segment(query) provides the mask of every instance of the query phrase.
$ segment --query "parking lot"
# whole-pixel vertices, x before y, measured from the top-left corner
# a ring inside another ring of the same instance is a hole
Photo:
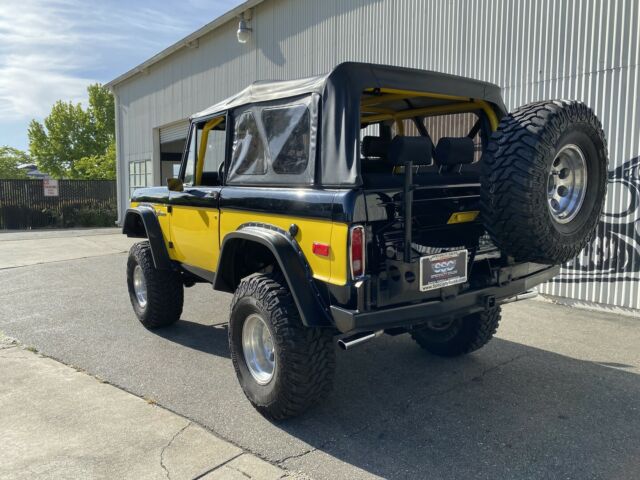
[[[211,286],[199,285],[186,290],[183,319],[169,328],[151,332],[139,325],[130,306],[125,279],[126,248],[132,242],[112,232],[92,239],[80,234],[0,237],[0,330],[47,355],[82,369],[128,391],[151,400],[194,421],[223,438],[279,466],[319,479],[340,478],[577,478],[631,479],[640,477],[640,318],[574,309],[535,299],[506,306],[498,337],[481,351],[460,359],[441,359],[422,352],[406,335],[381,338],[348,352],[339,351],[335,390],[326,402],[299,419],[271,424],[254,411],[242,393],[228,357],[226,321],[230,296],[212,291]],[[51,254],[35,254],[45,248]]]

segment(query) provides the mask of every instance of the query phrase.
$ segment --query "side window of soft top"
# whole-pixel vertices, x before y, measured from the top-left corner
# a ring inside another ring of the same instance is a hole
[[[240,115],[235,124],[232,152],[231,168],[229,175],[231,177],[238,175],[263,175],[267,172],[266,159],[266,153],[253,112],[251,110],[247,110]]]
[[[231,185],[255,184],[270,185],[304,186],[313,184],[317,134],[317,106],[318,96],[308,95],[294,99],[287,99],[250,105],[236,109],[234,115],[231,159],[227,183]]]
[[[310,117],[308,108],[304,105],[294,105],[289,107],[264,109],[262,113],[262,120],[266,130],[269,148],[272,158],[272,164],[274,172],[280,174],[301,174],[306,170],[309,159],[310,148]]]

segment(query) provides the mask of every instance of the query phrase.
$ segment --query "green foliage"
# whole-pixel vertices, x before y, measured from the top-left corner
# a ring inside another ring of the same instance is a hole
[[[63,219],[61,223],[64,228],[83,227],[113,227],[117,218],[117,212],[115,206],[107,207],[99,205],[93,205],[89,204],[78,207],[68,208],[63,211]]]
[[[106,180],[116,180],[116,154],[115,141],[112,141],[107,148],[106,152],[101,155],[93,155],[88,157],[84,157],[77,161],[75,166],[77,178],[83,179]]]
[[[78,103],[58,101],[54,105],[50,113],[42,123],[32,120],[28,132],[31,156],[36,162],[40,170],[56,178],[90,179],[99,178],[115,178],[115,174],[105,177],[111,170],[110,163],[113,159],[113,168],[115,172],[115,149],[110,153],[115,137],[115,116],[113,95],[99,83],[88,86],[89,105],[86,110]],[[89,164],[94,160],[101,164],[94,167]]]
[[[30,162],[29,156],[25,152],[8,146],[0,147],[0,179],[22,179],[27,178],[26,172],[23,170],[18,168],[18,165],[28,163]]]
[[[51,227],[62,228],[93,227],[113,227],[117,218],[117,211],[115,202],[111,205],[104,205],[97,202],[88,202],[85,204],[74,204],[62,207],[62,210],[48,209],[42,210],[42,214],[48,216]]]

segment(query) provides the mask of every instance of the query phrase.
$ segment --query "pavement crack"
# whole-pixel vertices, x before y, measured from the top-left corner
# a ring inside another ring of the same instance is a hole
[[[284,467],[284,463],[290,460],[295,459],[301,458],[309,454],[330,444],[332,441],[327,441],[319,446],[310,448],[302,452],[297,454],[293,454],[282,458],[282,459],[276,461],[275,464],[280,467]]]
[[[237,458],[245,454],[247,452],[241,451],[241,452],[232,457],[227,460],[196,476],[191,480],[198,480],[219,469],[228,464]],[[228,467],[241,473],[246,476],[244,473],[230,466]],[[250,478],[252,477],[247,477]]]
[[[189,422],[175,433],[169,441],[162,449],[160,453],[160,465],[165,472],[167,479],[171,479],[170,473],[168,469],[164,463],[164,457],[165,451],[169,448],[179,435],[183,433],[192,423],[190,420]]]
[[[253,478],[252,477],[248,475],[244,472],[236,468],[229,464],[228,466],[227,464],[227,468],[229,468],[239,473],[243,476],[249,479]]]
[[[482,371],[481,374],[471,379],[474,380],[482,378],[492,371],[496,370],[514,362],[528,355],[523,353],[503,362],[499,363],[488,368]]]
[[[287,468],[283,465],[288,461],[294,459],[298,459],[303,457],[318,450],[321,450],[334,443],[341,441],[347,440],[352,437],[358,435],[372,426],[369,422],[360,428],[349,433],[339,440],[332,439],[322,443],[316,447],[310,448],[300,453],[287,456],[275,462],[276,465],[283,468]]]
[[[467,380],[457,383],[446,389],[439,391],[426,395],[426,397],[430,398],[445,395],[449,393],[467,385],[472,382],[481,380],[488,374],[492,372],[518,360],[526,356],[528,354],[521,354],[512,358],[491,366],[485,369],[478,374]]]

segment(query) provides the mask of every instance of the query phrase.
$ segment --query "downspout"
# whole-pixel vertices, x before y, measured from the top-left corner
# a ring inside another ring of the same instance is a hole
[[[122,224],[122,212],[124,207],[122,200],[123,183],[125,179],[120,177],[123,169],[120,163],[124,159],[124,155],[122,153],[122,146],[121,123],[120,113],[121,111],[119,97],[114,87],[111,87],[111,92],[114,97],[115,119],[115,130],[116,152],[116,174],[117,216],[116,225],[121,226]]]

